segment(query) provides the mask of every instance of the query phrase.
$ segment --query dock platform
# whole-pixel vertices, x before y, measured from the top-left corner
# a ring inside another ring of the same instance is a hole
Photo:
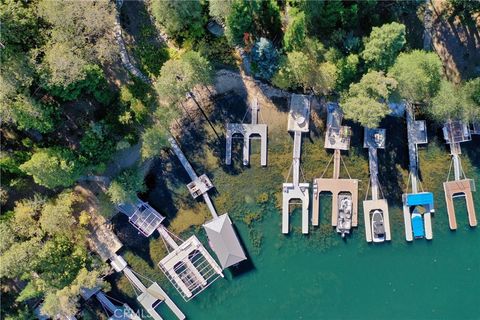
[[[462,179],[464,180],[449,181],[443,183],[445,195],[445,199],[447,206],[447,210],[449,221],[449,225],[451,230],[456,230],[457,228],[456,216],[455,211],[453,199],[459,196],[465,197],[466,204],[469,223],[470,226],[473,227],[477,226],[477,221],[474,204],[472,193],[472,185],[474,189],[473,180],[469,179]]]
[[[267,124],[258,124],[258,114],[259,110],[258,103],[256,99],[250,109],[251,113],[251,124],[237,123],[228,123],[226,126],[226,157],[225,159],[226,165],[231,165],[232,161],[232,143],[235,135],[240,135],[243,139],[243,165],[247,166],[250,162],[250,151],[251,139],[259,138],[261,141],[261,166],[267,166]]]
[[[292,200],[298,200],[302,207],[302,234],[308,234],[309,228],[309,183],[300,183],[300,170],[301,146],[302,132],[309,132],[310,103],[310,99],[307,95],[292,94],[290,102],[290,111],[288,117],[288,131],[293,132],[294,136],[293,156],[291,167],[293,170],[293,182],[285,182],[282,187],[282,234],[289,234],[290,205]]]

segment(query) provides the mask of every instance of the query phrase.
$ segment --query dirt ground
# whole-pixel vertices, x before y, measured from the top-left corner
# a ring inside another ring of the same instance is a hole
[[[450,17],[447,11],[445,0],[434,0],[429,3],[433,13],[432,38],[433,47],[440,57],[443,63],[446,75],[450,80],[458,83],[463,79],[467,79],[480,76],[480,13],[473,17]]]

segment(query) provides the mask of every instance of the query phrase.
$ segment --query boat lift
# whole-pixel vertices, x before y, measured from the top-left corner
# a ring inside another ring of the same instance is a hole
[[[461,121],[456,121],[448,120],[443,127],[443,133],[446,143],[450,145],[450,150],[454,172],[454,181],[449,181],[452,164],[450,167],[446,182],[443,183],[449,221],[449,226],[451,230],[457,230],[457,224],[453,199],[459,197],[464,197],[466,202],[469,225],[473,227],[477,226],[477,222],[472,193],[475,189],[475,185],[474,180],[466,178],[465,174],[462,167],[460,158],[461,150],[460,143],[472,140],[471,139],[471,133],[480,134],[480,132],[475,131],[475,125],[473,126],[473,130],[470,130],[466,124]]]
[[[365,227],[365,233],[367,242],[375,241],[374,236],[374,230],[372,230],[372,216],[377,210],[383,217],[383,226],[378,226],[384,229],[384,240],[390,241],[391,239],[388,204],[386,199],[379,196],[380,186],[378,179],[378,164],[377,149],[385,149],[386,133],[386,129],[375,129],[365,128],[364,133],[364,148],[368,148],[369,154],[370,183],[371,193],[371,200],[367,200],[368,194],[368,189],[367,191],[366,198],[363,202],[363,207]]]
[[[357,227],[358,223],[358,179],[351,179],[344,162],[343,164],[350,179],[340,179],[341,155],[341,150],[348,150],[350,146],[351,127],[341,125],[343,115],[337,103],[329,103],[327,106],[327,127],[325,139],[325,148],[334,150],[333,158],[334,162],[333,167],[333,176],[331,179],[323,178],[332,159],[331,159],[320,178],[313,179],[313,195],[314,199],[313,203],[312,226],[319,226],[320,202],[320,194],[323,192],[332,192],[332,202],[331,223],[342,236],[349,234],[352,227]]]
[[[403,209],[406,241],[411,241],[415,238],[424,238],[431,240],[433,236],[432,231],[432,226],[431,217],[434,212],[434,197],[432,192],[419,192],[418,185],[419,181],[418,176],[418,144],[424,144],[428,143],[426,127],[425,121],[414,120],[414,106],[408,102],[406,106],[407,129],[409,158],[409,179],[411,182],[412,190],[411,194],[407,192],[402,195],[403,203]]]
[[[258,101],[255,97],[253,105],[249,107],[241,123],[227,123],[226,128],[226,164],[231,166],[232,158],[232,140],[234,135],[237,134],[241,135],[243,140],[243,165],[246,166],[250,163],[250,141],[253,135],[258,135],[261,141],[261,166],[267,166],[267,124],[258,124],[258,116],[259,112]],[[244,124],[243,121],[250,110],[251,112],[251,124]]]
[[[310,99],[307,95],[292,94],[290,102],[290,111],[288,117],[288,132],[294,132],[294,138],[293,161],[289,171],[288,179],[293,167],[293,183],[287,182],[283,183],[282,194],[283,194],[282,213],[282,234],[289,234],[289,221],[291,200],[300,200],[302,207],[302,234],[308,234],[309,224],[308,214],[309,208],[309,183],[300,183],[300,167],[301,145],[302,133],[309,131],[310,105]]]
[[[237,235],[227,212],[219,217],[207,192],[214,187],[209,178],[204,173],[199,178],[173,137],[169,137],[169,141],[172,149],[184,167],[192,181],[187,186],[191,194],[194,199],[202,195],[212,215],[212,219],[203,224],[208,237],[210,246],[217,256],[221,264],[224,269],[237,264],[247,259]]]

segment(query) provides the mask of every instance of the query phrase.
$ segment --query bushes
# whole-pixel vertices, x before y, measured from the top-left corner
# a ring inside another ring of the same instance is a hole
[[[88,65],[84,70],[85,75],[82,80],[72,83],[65,87],[53,85],[46,85],[45,88],[50,94],[65,101],[71,101],[76,99],[83,93],[92,94],[97,101],[105,105],[109,104],[113,98],[112,92],[108,89],[108,85],[105,78],[102,70],[96,65]]]

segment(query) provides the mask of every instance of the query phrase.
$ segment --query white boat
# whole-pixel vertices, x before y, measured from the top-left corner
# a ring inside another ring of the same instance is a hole
[[[341,234],[342,238],[344,238],[346,234],[350,234],[352,223],[352,198],[350,194],[340,194],[338,198],[338,213],[336,231]]]
[[[373,242],[377,242],[376,243],[385,241],[385,231],[383,214],[381,210],[376,210],[372,213],[371,222],[371,226],[372,236]]]

